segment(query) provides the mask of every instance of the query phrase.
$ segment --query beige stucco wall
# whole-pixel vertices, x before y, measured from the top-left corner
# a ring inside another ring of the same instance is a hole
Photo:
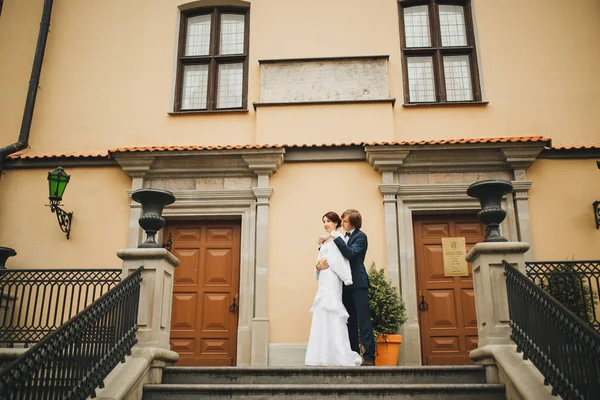
[[[56,217],[45,205],[49,203],[47,176],[49,169],[21,170],[6,170],[0,181],[0,245],[14,248],[18,254],[7,261],[7,268],[122,268],[122,262],[116,255],[116,250],[127,247],[127,236],[129,209],[129,200],[125,190],[131,187],[131,182],[127,175],[118,168],[66,168],[71,178],[63,197],[64,211],[74,213],[72,223],[70,239],[60,230]]]
[[[311,144],[386,141],[394,141],[392,126],[393,118],[391,103],[382,104],[362,104],[346,105],[265,107],[257,112],[257,132],[258,143],[295,144]]]
[[[274,192],[270,200],[269,215],[268,293],[269,341],[273,343],[307,343],[311,318],[309,311],[316,292],[317,284],[314,274],[314,266],[317,255],[317,238],[324,232],[321,220],[322,215],[333,210],[340,214],[347,208],[357,208],[363,217],[363,231],[368,235],[369,245],[365,262],[368,266],[373,260],[381,268],[386,262],[382,197],[377,187],[380,177],[366,162],[339,162],[335,163],[286,164],[270,179]]]
[[[592,204],[595,200],[600,200],[600,171],[597,167],[595,160],[556,160],[542,159],[535,162],[527,171],[527,179],[534,181],[530,191],[530,203],[531,225],[537,260],[564,260],[568,259],[583,260],[600,259],[600,231],[595,226]]]
[[[172,96],[179,0],[156,2],[108,0],[102,2],[64,0],[55,3],[31,137],[31,152],[80,151],[100,151],[119,146],[194,144],[220,144],[304,142],[306,130],[297,128],[281,133],[290,127],[287,115],[294,114],[292,121],[303,120],[305,126],[319,126],[322,132],[340,132],[339,120],[347,120],[360,126],[374,124],[367,136],[403,140],[467,137],[542,135],[553,138],[555,144],[597,142],[600,123],[600,80],[594,78],[596,67],[600,62],[600,53],[592,51],[600,34],[600,3],[596,0],[578,0],[577,5],[557,0],[505,0],[501,7],[487,0],[474,0],[479,52],[487,106],[402,108],[401,57],[396,0],[306,0],[301,3],[277,0],[253,0],[251,8],[248,113],[236,114],[169,116]],[[324,107],[320,113],[301,106],[286,110],[252,109],[251,104],[260,100],[260,59],[376,55],[389,55],[389,74],[390,96],[399,99],[390,117],[387,105],[365,107],[369,112],[356,113],[356,106]],[[0,139],[6,144],[15,141],[19,130],[43,0],[5,0],[0,23],[0,115]],[[317,142],[339,140],[340,136],[330,135]]]

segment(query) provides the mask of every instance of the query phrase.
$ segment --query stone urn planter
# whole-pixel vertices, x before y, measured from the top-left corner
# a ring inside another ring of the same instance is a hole
[[[137,189],[132,195],[132,199],[142,205],[142,215],[139,219],[139,224],[146,233],[147,237],[144,243],[140,244],[138,248],[162,248],[155,240],[155,236],[158,231],[164,227],[165,221],[162,216],[162,212],[165,206],[175,202],[175,197],[170,191],[158,189]]]
[[[468,188],[466,192],[468,196],[479,199],[482,208],[478,215],[479,220],[487,226],[484,242],[507,242],[507,239],[502,236],[499,229],[500,223],[506,218],[506,211],[502,209],[501,204],[503,196],[513,191],[512,185],[509,181],[495,180],[485,180],[471,184]]]
[[[6,269],[5,264],[8,258],[17,254],[15,250],[11,248],[7,247],[0,246],[0,269]]]

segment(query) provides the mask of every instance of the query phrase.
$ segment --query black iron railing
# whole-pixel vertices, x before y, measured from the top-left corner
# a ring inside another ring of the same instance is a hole
[[[85,399],[90,395],[94,398],[96,388],[103,385],[103,380],[118,363],[124,361],[136,341],[137,319],[142,266],[115,287],[109,291],[12,362],[0,375],[0,399],[50,400],[59,399]]]
[[[526,262],[526,275],[539,286],[569,309],[576,315],[590,324],[600,334],[600,309],[598,305],[598,296],[600,292],[600,260],[590,261],[554,261]]]
[[[560,395],[564,400],[587,400],[598,399],[600,394],[600,335],[588,325],[509,263],[503,260],[505,267],[508,298],[512,331],[512,339],[517,345],[517,350],[523,353],[525,359],[530,359],[545,378],[545,384],[552,385],[552,393]]]
[[[31,343],[36,343],[119,283],[121,279],[121,269],[65,270],[4,270],[0,271],[0,345],[11,346],[17,343],[24,343],[26,347]]]

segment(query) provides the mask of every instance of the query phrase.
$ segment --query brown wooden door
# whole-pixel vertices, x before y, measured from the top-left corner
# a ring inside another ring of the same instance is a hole
[[[239,304],[240,224],[229,221],[205,221],[203,222],[169,223],[165,231],[166,237],[172,236],[172,252],[182,263],[175,269],[170,348],[181,355],[177,365],[196,366],[232,366],[236,364],[238,313],[233,303]]]
[[[484,240],[485,227],[473,216],[430,216],[415,218],[414,225],[418,304],[425,300],[428,306],[427,310],[419,310],[419,317],[421,336],[423,365],[444,365],[473,364],[468,355],[470,351],[477,347],[478,337],[471,264],[469,262],[469,276],[459,277],[446,277],[444,273],[441,239],[445,237],[465,237],[467,252],[477,243]]]

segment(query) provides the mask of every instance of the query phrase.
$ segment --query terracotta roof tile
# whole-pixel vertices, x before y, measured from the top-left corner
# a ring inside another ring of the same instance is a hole
[[[428,145],[461,144],[495,143],[538,142],[545,142],[550,143],[550,139],[540,136],[533,136],[529,137],[480,138],[464,139],[447,139],[439,140],[421,141],[359,142],[333,143],[311,144],[265,144],[261,145],[257,144],[241,145],[207,146],[156,146],[134,147],[122,147],[109,150],[109,154],[137,152],[187,151],[216,150],[241,149],[280,148],[308,148],[331,147],[363,146],[386,145]]]
[[[57,158],[64,159],[105,158],[110,158],[112,154],[121,153],[147,152],[184,151],[221,150],[256,149],[283,148],[312,148],[335,147],[362,146],[393,145],[405,146],[418,145],[475,144],[491,143],[544,142],[549,145],[551,139],[540,136],[531,136],[529,137],[474,138],[466,139],[451,139],[412,141],[398,141],[358,142],[299,144],[257,144],[235,145],[197,146],[192,145],[184,146],[152,146],[122,147],[111,149],[107,152],[83,152],[61,153],[18,153],[8,156],[8,159],[14,160],[25,159],[53,159]],[[570,146],[569,149],[574,148],[600,148],[600,145],[582,145],[578,146]],[[552,147],[552,149],[565,149],[568,147]]]
[[[17,160],[20,159],[51,159],[55,158],[68,159],[91,158],[108,158],[108,152],[99,152],[101,153],[93,152],[74,152],[72,153],[18,153],[9,155],[7,159]]]
[[[545,148],[551,150],[593,150],[600,149],[600,144],[578,144],[580,145],[572,144],[566,144],[562,145],[558,145],[550,147]]]

